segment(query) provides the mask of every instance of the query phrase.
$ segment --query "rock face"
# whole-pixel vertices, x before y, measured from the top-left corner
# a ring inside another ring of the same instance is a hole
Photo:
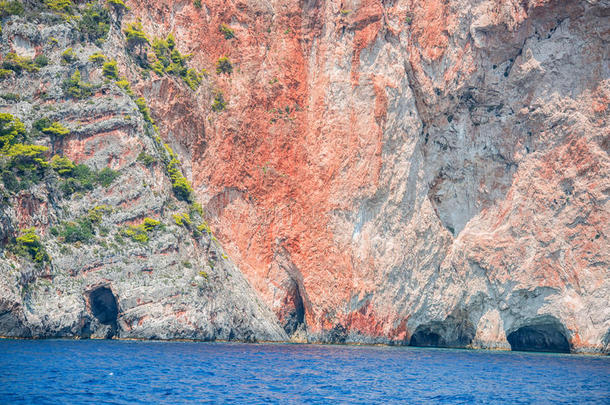
[[[37,5],[33,10],[42,13],[3,21],[2,54],[17,50],[22,57],[29,51],[49,57],[48,65],[35,72],[10,75],[0,82],[1,94],[18,94],[18,100],[2,101],[0,112],[12,114],[23,122],[35,144],[49,147],[54,152],[93,169],[112,168],[119,176],[109,184],[66,193],[66,184],[80,184],[75,171],[62,177],[47,168],[41,181],[23,190],[9,190],[6,179],[0,187],[3,199],[0,209],[0,235],[3,241],[0,259],[0,336],[33,337],[108,337],[166,339],[285,340],[286,336],[273,314],[261,301],[212,235],[207,232],[196,206],[177,199],[172,192],[172,182],[166,172],[168,149],[157,140],[152,125],[145,120],[133,98],[110,80],[103,80],[101,67],[88,59],[94,52],[103,52],[108,60],[115,59],[123,62],[128,56],[123,46],[124,38],[118,26],[110,27],[109,37],[100,48],[82,39],[78,29]],[[13,254],[10,238],[29,226],[34,226],[51,260],[36,263]],[[80,99],[66,95],[63,82],[78,69],[83,81],[97,85],[93,95]],[[65,126],[71,132],[59,139],[35,133],[33,126],[42,117]],[[70,46],[76,59],[68,63],[62,55]],[[121,63],[121,73],[131,77],[130,64]],[[9,170],[3,155],[3,172]]]
[[[150,295],[153,305],[138,312],[152,324],[167,317],[184,326],[166,337],[191,337],[222,307],[227,313],[225,335],[206,328],[206,337],[226,337],[228,329],[253,330],[256,337],[328,342],[355,342],[587,352],[610,352],[610,134],[608,123],[610,96],[610,3],[602,0],[446,0],[409,1],[355,0],[201,0],[201,7],[189,0],[130,0],[122,24],[139,20],[150,37],[173,33],[178,51],[192,54],[189,64],[209,72],[195,92],[170,75],[141,75],[114,25],[103,49],[116,59],[137,93],[147,99],[162,138],[176,153],[213,230],[239,271],[228,260],[214,288],[202,300],[188,284],[195,272],[178,266],[187,254],[205,262],[208,254],[199,241],[183,248],[180,236],[164,243],[176,247],[168,257],[160,235],[156,252],[137,252],[151,262],[175,260],[173,270],[162,264],[146,276],[119,262],[133,253],[117,255],[102,283],[88,281],[71,289],[86,313],[92,302],[101,302],[103,319],[114,313],[108,291],[118,296],[117,325],[119,336],[149,336],[127,321],[128,302]],[[106,205],[123,205],[128,213],[111,221],[118,223],[160,211],[172,187],[133,163],[139,152],[134,134],[95,139],[89,146],[77,139],[63,146],[66,154],[81,162],[88,152],[107,164],[110,156],[132,156],[115,162],[133,170],[119,179],[129,179]],[[2,325],[19,324],[23,303],[16,297],[5,301]],[[85,272],[83,263],[64,264],[50,286],[67,285],[72,273]],[[13,35],[3,21],[4,53],[23,45],[25,34]],[[142,182],[155,182],[156,197],[135,198]],[[162,279],[165,271],[182,280],[170,293]],[[159,295],[132,288],[145,279],[149,289],[172,301],[167,307]],[[224,55],[231,61],[232,71],[217,69],[217,63]],[[189,322],[179,323],[178,306],[186,306]],[[35,313],[57,316],[47,302]],[[137,281],[118,282],[126,274],[139,274]],[[243,311],[227,307],[227,299],[246,307]],[[4,216],[14,220],[15,201]],[[82,201],[73,203],[72,212],[82,211]],[[45,210],[37,223],[50,217]]]

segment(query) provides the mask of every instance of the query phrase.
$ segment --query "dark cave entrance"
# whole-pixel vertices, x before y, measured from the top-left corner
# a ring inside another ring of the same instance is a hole
[[[528,351],[545,352],[570,353],[570,345],[562,329],[561,325],[557,322],[548,322],[544,323],[524,326],[509,334],[507,339],[513,351]]]
[[[286,333],[290,336],[295,333],[304,322],[305,310],[304,304],[297,284],[294,282],[293,288],[286,297],[284,301],[284,308],[291,308],[286,315],[283,327]]]
[[[410,343],[411,346],[426,347],[436,347],[443,346],[445,343],[440,335],[427,329],[416,331],[411,338]]]
[[[118,311],[117,301],[111,290],[107,287],[99,287],[89,292],[89,303],[92,314],[101,324],[108,325],[115,325],[117,321]]]

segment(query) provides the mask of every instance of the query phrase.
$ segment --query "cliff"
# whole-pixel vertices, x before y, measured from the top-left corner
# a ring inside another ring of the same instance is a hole
[[[129,10],[111,5],[108,33],[101,39],[82,36],[81,19],[65,17],[66,10],[44,11],[55,18],[40,18],[41,2],[27,2],[34,14],[3,17],[2,54],[49,55],[51,63],[36,72],[12,73],[0,82],[2,92],[22,94],[20,101],[6,101],[1,110],[21,119],[28,128],[43,115],[71,129],[61,143],[41,136],[36,142],[98,171],[107,166],[121,174],[108,188],[98,186],[78,196],[56,198],[53,184],[64,182],[58,172],[42,183],[9,195],[2,209],[4,244],[19,247],[19,231],[34,225],[50,258],[43,266],[5,250],[2,262],[2,335],[83,334],[75,325],[96,324],[91,295],[99,285],[111,291],[116,302],[116,336],[218,338],[403,344],[489,348],[526,348],[584,352],[610,351],[609,149],[608,106],[610,99],[609,28],[610,4],[606,1],[500,0],[394,1],[366,0],[260,0],[216,1],[129,0]],[[64,222],[73,222],[100,204],[111,208],[93,239],[67,247]],[[90,82],[102,84],[95,96],[74,102],[57,89],[77,68]],[[144,243],[127,238],[126,247],[104,248],[130,225],[143,224],[147,216],[164,224]],[[87,58],[98,51],[115,61],[135,96],[103,76],[102,69]],[[178,199],[169,168],[178,166],[193,187],[186,201]],[[139,23],[150,44],[126,41],[131,23]],[[157,129],[138,110],[137,97],[144,97]],[[192,224],[178,225],[172,215],[193,213]],[[62,53],[73,46],[78,60],[62,63]],[[149,166],[137,159],[142,150],[155,158]],[[58,326],[65,313],[71,313],[70,327]],[[86,15],[85,4],[71,10],[74,15]],[[196,200],[203,206],[200,216],[192,206]],[[209,222],[210,232],[193,232]],[[155,326],[168,333],[148,332]]]

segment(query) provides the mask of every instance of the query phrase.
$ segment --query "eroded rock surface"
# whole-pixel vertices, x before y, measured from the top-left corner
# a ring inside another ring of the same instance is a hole
[[[229,1],[201,0],[201,7],[187,0],[131,0],[122,26],[139,19],[149,37],[173,34],[180,53],[191,53],[190,65],[209,72],[195,92],[171,76],[151,74],[141,79],[131,56],[120,50],[113,53],[139,93],[147,98],[162,139],[174,149],[203,206],[206,218],[230,257],[260,297],[263,306],[271,310],[287,334],[297,341],[368,342],[510,349],[512,340],[520,349],[547,344],[580,352],[608,352],[610,324],[610,204],[608,106],[610,99],[610,3],[600,0],[574,1],[426,0]],[[3,324],[18,324],[18,299],[6,301]],[[233,72],[216,71],[217,61],[225,55],[232,62]],[[75,159],[87,149],[75,142],[63,149]],[[189,304],[205,305],[188,293],[173,299]],[[151,289],[165,289],[153,272],[146,280]],[[197,249],[197,244],[174,253],[176,258]],[[220,93],[227,104],[224,110],[214,107]],[[164,311],[145,311],[150,323]],[[158,183],[159,201],[170,191]],[[141,298],[127,288],[118,294]],[[138,170],[140,182],[151,177]]]

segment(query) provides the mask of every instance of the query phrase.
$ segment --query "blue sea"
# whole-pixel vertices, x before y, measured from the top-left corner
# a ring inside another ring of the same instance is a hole
[[[610,404],[610,358],[590,356],[399,347],[171,342],[36,340],[0,340],[0,404],[179,404],[183,403],[238,404],[383,404],[394,403],[417,404],[480,404],[500,403],[513,404],[576,403]]]

